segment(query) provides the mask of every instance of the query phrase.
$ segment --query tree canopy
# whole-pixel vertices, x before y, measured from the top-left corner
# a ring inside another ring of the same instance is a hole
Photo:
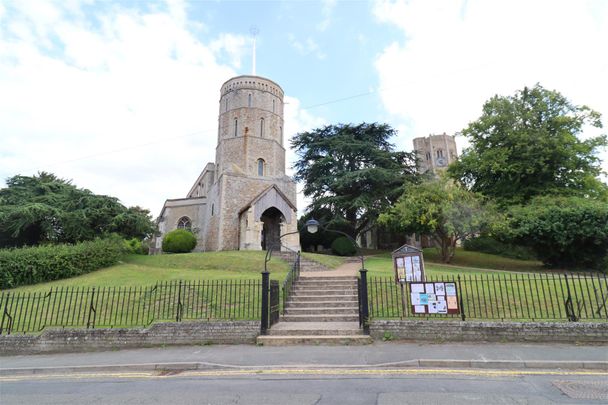
[[[42,172],[34,176],[15,176],[7,180],[7,187],[0,190],[0,247],[35,245],[43,243],[73,243],[92,239],[110,233],[116,233],[126,238],[143,238],[155,230],[148,210],[137,207],[126,208],[116,198],[102,195],[95,195],[91,191],[73,186],[71,182],[61,179],[50,173]]]
[[[417,185],[410,187],[390,210],[380,216],[379,222],[392,228],[409,233],[418,233],[430,236],[440,248],[443,262],[449,263],[454,255],[457,242],[481,232],[489,226],[493,217],[492,211],[484,201],[482,197],[456,184],[443,176],[438,178],[432,178]]]
[[[310,211],[329,210],[334,220],[348,222],[355,236],[373,225],[381,212],[392,205],[403,192],[406,185],[416,180],[415,161],[415,154],[395,151],[389,140],[396,131],[386,124],[370,123],[363,123],[357,125],[345,124],[331,125],[295,135],[291,142],[299,158],[294,166],[296,170],[296,180],[304,182],[304,195],[312,199]]]
[[[576,106],[558,92],[547,90],[538,84],[532,88],[527,87],[510,97],[495,96],[484,104],[482,115],[462,132],[472,144],[449,169],[449,174],[472,190],[493,198],[505,205],[513,203],[525,203],[534,196],[552,194],[589,196],[606,199],[608,195],[608,187],[597,178],[601,173],[601,163],[596,155],[599,148],[607,145],[606,135],[582,140],[578,138],[586,125],[601,128],[600,114],[585,106]]]

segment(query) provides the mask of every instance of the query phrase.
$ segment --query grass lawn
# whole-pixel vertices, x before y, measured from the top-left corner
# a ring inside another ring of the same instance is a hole
[[[468,251],[458,248],[455,257],[450,265],[446,265],[440,262],[440,255],[438,250],[434,248],[424,249],[424,260],[427,275],[432,276],[446,275],[449,276],[461,274],[474,275],[487,274],[489,270],[503,272],[533,272],[535,273],[547,271],[539,261],[517,260],[489,254]],[[370,276],[392,276],[394,271],[390,252],[384,252],[367,257],[365,261]]]
[[[593,274],[577,273],[566,280],[561,272],[551,272],[544,268],[540,262],[511,259],[493,255],[466,251],[458,249],[453,265],[445,265],[435,262],[440,257],[436,249],[425,249],[424,255],[427,281],[440,280],[455,280],[461,278],[460,286],[467,319],[503,319],[527,321],[532,320],[552,319],[566,321],[567,317],[565,307],[569,288],[572,299],[574,312],[583,319],[592,320],[606,320],[607,311],[602,306],[602,296],[607,285],[605,278]],[[384,252],[366,258],[365,264],[368,271],[368,286],[371,316],[378,318],[399,318],[412,316],[409,312],[409,294],[406,286],[404,291],[393,281],[394,271],[390,253]]]
[[[174,319],[179,313],[183,319],[258,319],[261,275],[264,265],[265,251],[227,251],[153,256],[131,255],[124,258],[122,263],[81,276],[4,291],[0,296],[10,295],[9,311],[15,319],[14,331],[36,331],[48,327],[85,327],[92,312],[89,308],[94,299],[96,327],[141,326],[157,321]],[[566,283],[562,275],[552,275],[545,271],[539,262],[508,259],[496,256],[459,250],[453,265],[449,266],[434,262],[439,256],[433,249],[424,251],[427,278],[462,279],[461,292],[468,319],[508,319],[513,320],[566,319],[564,304],[568,287],[572,290],[573,306],[583,319],[596,319],[603,314],[599,306],[606,282],[595,276],[577,275]],[[392,261],[390,252],[366,252],[375,254],[366,258],[371,316],[377,318],[409,318],[407,301],[409,294],[394,283]],[[289,264],[277,257],[273,257],[269,264],[271,279],[283,281],[289,269]],[[345,258],[304,252],[304,257],[334,268],[343,263]],[[0,303],[0,312],[7,302],[3,299]],[[35,309],[36,316],[28,315]]]
[[[88,287],[139,286],[149,286],[161,282],[176,280],[211,280],[242,279],[260,280],[264,265],[265,252],[257,251],[226,251],[224,252],[214,252],[179,254],[169,254],[152,256],[132,255],[126,256],[122,263],[77,277],[22,287],[11,290],[16,292],[31,291],[48,291],[51,287],[68,286]],[[272,279],[283,281],[289,269],[288,263],[275,256],[268,264]]]

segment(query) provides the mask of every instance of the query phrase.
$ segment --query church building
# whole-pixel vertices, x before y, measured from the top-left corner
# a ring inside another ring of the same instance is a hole
[[[271,247],[279,249],[279,236],[297,230],[296,183],[285,172],[285,158],[283,110],[283,91],[279,85],[268,79],[253,75],[233,77],[222,85],[219,103],[219,121],[215,163],[208,162],[185,197],[166,200],[157,221],[160,235],[153,241],[151,253],[159,253],[162,248],[162,239],[166,233],[178,228],[189,228],[196,236],[198,241],[195,251],[243,250],[265,250]],[[283,245],[293,249],[299,249],[299,236],[296,232],[281,239]]]

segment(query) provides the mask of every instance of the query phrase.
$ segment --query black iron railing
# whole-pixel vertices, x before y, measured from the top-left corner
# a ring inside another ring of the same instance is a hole
[[[158,321],[207,320],[260,320],[261,290],[261,280],[205,280],[203,281],[176,281],[160,283],[153,286],[143,287],[59,287],[43,292],[13,292],[7,291],[0,293],[0,334],[19,333],[40,331],[49,327],[91,328],[100,327],[126,327],[145,326]]]
[[[608,279],[607,275],[575,274],[508,274],[494,273],[479,275],[465,275],[453,277],[438,276],[425,278],[430,282],[456,282],[458,287],[460,314],[414,314],[411,310],[411,297],[408,284],[397,285],[392,277],[368,277],[368,286],[369,318],[451,318],[487,320],[540,321],[608,321]]]
[[[288,250],[284,255],[284,259],[287,260],[290,265],[290,269],[285,278],[282,284],[282,292],[283,314],[286,308],[287,303],[292,293],[295,282],[298,280],[300,273],[300,259],[301,261],[300,253],[292,250]]]

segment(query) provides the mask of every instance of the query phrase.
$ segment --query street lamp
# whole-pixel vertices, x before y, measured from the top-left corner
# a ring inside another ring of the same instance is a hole
[[[364,257],[361,250],[356,241],[352,236],[344,232],[337,230],[333,229],[329,229],[326,227],[321,225],[318,221],[313,218],[308,220],[305,224],[306,228],[309,233],[313,234],[317,232],[320,227],[325,231],[338,233],[347,237],[353,244],[356,250],[358,255],[361,262],[361,268],[363,269],[365,268],[364,263]]]
[[[308,220],[304,226],[309,233],[313,234],[317,232],[319,225],[318,221],[312,219]],[[274,249],[274,245],[270,244],[267,251],[265,258],[264,272],[268,273],[267,264],[271,258]],[[298,230],[281,235],[280,235],[278,240],[279,250],[281,244],[280,242],[283,237],[301,232],[302,228],[298,229]]]
[[[316,220],[313,218],[308,220],[307,220],[303,227],[296,231],[290,232],[279,236],[279,249],[280,247],[280,242],[283,237],[301,232],[303,228],[306,228],[307,232],[311,234],[315,234],[320,228],[328,232],[333,232],[338,233],[347,237],[353,244],[356,250],[358,255],[361,262],[361,268],[364,269],[365,268],[364,261],[364,257],[362,252],[355,239],[351,236],[345,232],[333,229],[329,229],[325,226],[323,226]],[[274,247],[271,243],[268,249],[266,254],[264,272],[268,272],[267,265],[271,258]]]

